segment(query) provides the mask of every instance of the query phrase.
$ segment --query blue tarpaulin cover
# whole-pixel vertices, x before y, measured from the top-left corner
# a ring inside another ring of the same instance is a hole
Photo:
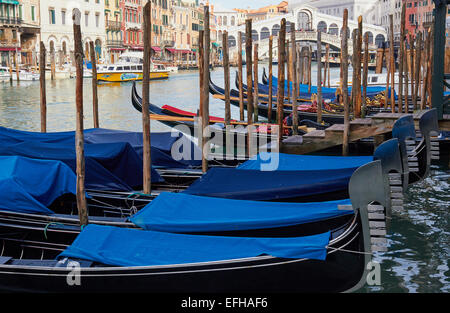
[[[312,94],[317,94],[317,86],[311,86],[311,92],[308,92],[309,86],[306,84],[300,84],[300,98],[310,98]],[[367,97],[372,98],[386,90],[386,88],[382,86],[367,86]],[[323,99],[335,100],[336,96],[335,95],[337,88],[332,88],[322,87],[322,95]],[[273,76],[273,89],[277,90],[278,82],[277,77]],[[348,89],[349,95],[351,92],[351,86],[349,86]],[[389,88],[388,92],[388,96],[390,96],[391,88]],[[287,81],[285,81],[285,91],[287,88]],[[289,85],[292,91],[292,81]],[[394,90],[395,100],[397,97]],[[268,91],[269,86],[265,85],[267,89]]]
[[[306,237],[282,238],[250,238],[192,235],[167,233],[88,224],[69,247],[58,256],[58,258],[66,257],[87,260],[115,266],[144,266],[182,264],[226,260],[260,256],[264,254],[284,258],[305,258],[321,260],[326,259],[326,247],[329,242],[330,232]]]
[[[1,192],[0,203],[0,210],[12,210],[16,212],[43,214],[54,214],[51,210],[47,208],[55,199],[64,194],[71,193],[76,195],[76,177],[72,170],[62,162],[57,161],[39,160],[16,156],[0,156],[0,188]]]
[[[127,190],[131,191],[135,187],[142,185],[142,160],[128,143],[109,143],[107,144],[85,144],[84,148],[85,156],[85,178],[86,188],[101,190]],[[72,169],[75,174],[76,170],[76,158],[75,145],[63,143],[48,143],[36,141],[26,141],[21,143],[4,146],[0,146],[0,155],[9,156],[15,155],[38,159],[57,160],[62,161]],[[159,182],[163,180],[156,171],[152,168],[152,182]]]
[[[279,153],[262,152],[251,158],[247,161],[239,165],[237,169],[250,170],[292,171],[313,170],[324,170],[350,168],[357,168],[374,160],[372,156],[355,156],[355,157],[304,155],[298,155]]]
[[[152,161],[152,165],[166,167],[183,168],[200,165],[202,161],[180,160],[174,160],[171,155],[171,150],[175,142],[183,143],[182,147],[186,147],[190,146],[191,151],[191,155],[195,155],[194,151],[199,148],[190,140],[180,132],[170,133],[172,132],[165,132],[161,133],[151,133]],[[54,132],[44,133],[23,131],[2,127],[0,127],[0,144],[6,145],[32,141],[60,144],[75,145],[75,132],[71,131],[65,132]],[[117,143],[120,142],[129,143],[141,158],[142,156],[143,142],[142,133],[129,131],[105,129],[100,128],[98,129],[88,129],[84,130],[84,136],[85,144]]]
[[[349,179],[358,166],[353,168],[333,169],[329,170],[275,171],[245,170],[233,168],[212,168],[205,173],[183,192],[189,194],[233,199],[248,200],[276,200],[314,195],[344,190],[347,190]]]
[[[341,216],[354,213],[351,211],[338,209],[338,205],[351,205],[350,200],[346,200],[311,203],[285,203],[235,200],[188,195],[189,194],[163,192],[150,203],[129,219],[142,229],[177,233],[186,232],[227,231],[283,227],[307,223]]]

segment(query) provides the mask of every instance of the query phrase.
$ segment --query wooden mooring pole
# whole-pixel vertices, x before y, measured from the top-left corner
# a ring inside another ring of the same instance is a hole
[[[40,59],[39,63],[40,73],[40,112],[41,128],[41,132],[45,133],[46,131],[46,119],[47,115],[46,98],[46,90],[45,71],[46,55],[46,51],[44,43],[41,40],[40,45]]]
[[[286,20],[284,17],[281,21],[281,25],[279,34],[278,51],[278,82],[277,105],[277,111],[278,133],[278,137],[280,143],[283,135],[283,121],[284,111],[285,79],[285,72],[284,70],[285,66],[284,62],[285,58],[285,53],[286,31]]]
[[[273,97],[273,38],[272,34],[269,38],[269,89],[268,110],[268,121],[269,123],[272,121],[272,117]]]
[[[295,34],[295,24],[291,22],[291,43],[292,45],[290,50],[291,54],[290,60],[291,60],[290,64],[291,70],[291,76],[293,84],[292,97],[292,102],[293,108],[292,106],[293,121],[292,126],[293,124],[293,135],[298,135],[298,106],[299,90],[299,86],[297,68],[297,48]]]
[[[96,54],[94,44],[91,40],[90,45],[90,53],[92,65],[92,89],[93,111],[93,118],[94,128],[99,128],[99,121],[98,100],[97,79],[97,73]]]
[[[393,16],[391,13],[389,16],[390,27],[389,38],[390,36],[389,47],[390,64],[391,84],[391,90],[390,95],[391,109],[392,113],[395,113],[395,98],[394,94],[395,86],[395,70],[394,49],[394,45],[393,24]]]
[[[348,10],[344,8],[343,19],[343,33],[341,39],[341,51],[342,87],[342,91],[344,107],[344,126],[342,152],[343,156],[347,156],[349,152],[349,144],[350,122],[350,116],[348,98],[348,42]]]
[[[75,138],[76,150],[76,167],[77,181],[76,192],[77,205],[80,223],[80,225],[88,225],[88,219],[85,184],[85,167],[84,144],[83,110],[83,61],[84,57],[81,36],[80,19],[81,21],[81,13],[79,9],[74,9],[73,12],[74,49],[74,53],[76,65],[76,134]]]
[[[151,27],[151,2],[148,2],[144,8],[143,24],[144,38],[144,49],[142,95],[142,112],[143,134],[143,192],[146,194],[151,194],[151,153],[150,130],[150,123],[149,100],[150,95],[149,93],[150,65],[151,59],[150,61]],[[95,60],[95,53],[94,58]]]
[[[363,106],[361,112],[361,118],[365,118],[367,106],[367,93],[368,73],[369,49],[369,39],[368,34],[367,32],[364,36],[364,47],[363,68],[363,75],[362,80],[363,90],[363,94],[362,98],[363,102]]]
[[[399,71],[398,76],[399,74],[398,93],[398,113],[402,112],[403,108],[403,91],[404,71],[403,66],[404,68],[405,48],[404,42],[405,40],[405,25],[406,7],[406,3],[403,3],[402,6],[401,17],[400,32],[400,36],[399,59]]]
[[[259,84],[258,71],[258,47],[259,47],[257,43],[255,43],[254,46],[254,71],[253,69],[254,75],[253,81],[254,85],[254,122],[257,123],[258,121],[258,114],[259,94],[259,89],[258,82]]]
[[[242,54],[242,32],[239,31],[238,40],[238,69],[239,89],[239,103],[240,117],[240,121],[244,121],[244,105],[243,84],[243,75]]]
[[[414,91],[414,96],[413,100],[414,110],[418,109],[417,101],[419,94],[419,87],[421,83],[420,76],[421,69],[422,41],[422,33],[418,31],[416,39],[415,51],[414,74],[415,78]]]
[[[252,71],[253,68],[252,63],[252,20],[247,18],[246,23],[246,32],[245,36],[246,42],[246,59],[247,81],[247,119],[248,125],[253,124],[253,111],[254,106],[253,101],[253,93],[252,82],[253,78]]]
[[[322,123],[322,79],[321,74],[322,76],[321,53],[321,48],[322,44],[321,39],[321,31],[318,31],[317,34],[317,123]]]
[[[210,148],[208,140],[209,128],[209,76],[210,72],[209,68],[210,58],[210,18],[209,7],[207,4],[204,8],[204,43],[203,47],[204,51],[203,60],[203,84],[201,92],[203,110],[202,115],[202,124],[203,128],[202,137],[203,137],[202,144],[203,155],[202,160],[202,169],[204,173],[208,170],[208,156],[210,152]]]
[[[228,32],[224,31],[222,36],[223,56],[224,78],[225,100],[225,125],[230,125],[231,116],[230,99],[230,70],[228,50]]]

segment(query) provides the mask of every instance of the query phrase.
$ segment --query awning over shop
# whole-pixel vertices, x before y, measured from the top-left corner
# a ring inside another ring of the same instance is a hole
[[[0,47],[0,51],[21,51],[21,49],[19,46],[18,48],[14,47]],[[0,0],[1,3],[2,0]]]
[[[18,5],[19,3],[18,1],[14,0],[0,0],[0,3],[11,4]]]
[[[161,48],[157,47],[152,47],[150,48],[156,52],[160,52],[161,50]]]
[[[178,53],[185,54],[194,53],[190,50],[184,49],[182,49],[166,48],[166,50],[173,54]]]

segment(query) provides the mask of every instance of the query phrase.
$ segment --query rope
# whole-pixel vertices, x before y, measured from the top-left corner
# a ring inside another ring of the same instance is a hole
[[[326,247],[326,248],[334,251],[341,251],[350,253],[359,254],[368,255],[372,255],[372,253],[370,252],[365,252],[350,250],[345,249],[341,248],[334,248],[327,246]]]
[[[64,226],[64,224],[56,222],[51,222],[47,224],[46,225],[44,228],[44,236],[46,240],[48,239],[47,236],[47,230],[50,225],[60,225]]]

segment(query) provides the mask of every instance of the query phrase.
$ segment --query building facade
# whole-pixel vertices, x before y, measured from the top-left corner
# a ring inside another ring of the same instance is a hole
[[[72,13],[75,8],[79,9],[81,13],[80,22],[85,57],[89,58],[89,42],[94,41],[97,58],[104,60],[107,53],[105,47],[106,41],[105,12],[104,1],[98,0],[71,1],[65,0],[56,1],[50,0],[40,0],[41,42],[42,40],[48,52],[61,53],[64,61],[68,61],[68,58],[72,56],[74,48],[73,29]],[[40,47],[36,47],[37,52]]]
[[[121,30],[122,35],[123,45],[126,49],[130,51],[143,50],[143,32],[142,28],[143,16],[142,18],[143,7],[147,2],[143,0],[121,0],[120,5],[121,13],[122,17]]]
[[[0,1],[0,42],[1,62],[3,66],[17,62],[20,50],[21,50],[21,29],[23,20],[20,16],[19,1],[11,0],[13,1]]]
[[[21,64],[29,66],[33,64],[36,57],[35,48],[40,38],[40,23],[39,4],[39,0],[21,0],[19,7],[19,16],[22,20],[21,27],[21,34],[20,38],[21,52]]]
[[[114,63],[125,49],[123,40],[122,25],[123,16],[122,14],[120,0],[105,0],[105,16],[106,38],[107,62]]]

